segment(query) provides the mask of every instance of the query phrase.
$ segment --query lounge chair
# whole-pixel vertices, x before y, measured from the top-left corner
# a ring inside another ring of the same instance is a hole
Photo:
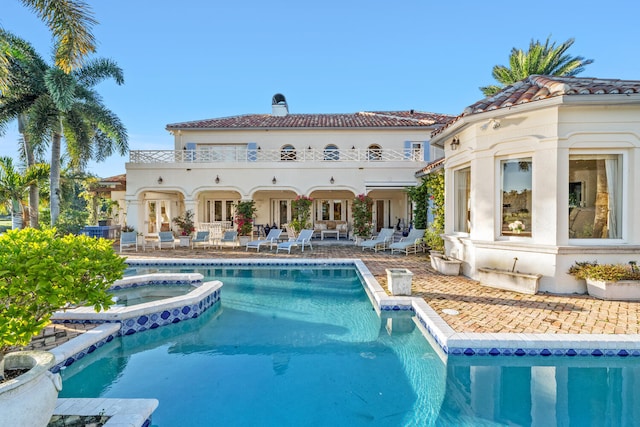
[[[173,234],[174,233],[170,231],[162,232],[162,231],[158,233],[159,240],[158,241],[158,245],[159,249],[162,249],[163,245],[168,245],[175,249],[175,239]]]
[[[301,251],[304,252],[304,247],[308,246],[312,249],[311,239],[314,233],[314,229],[304,229],[306,230],[301,230],[297,238],[290,238],[289,241],[283,242],[278,244],[276,250],[276,254],[281,250],[287,250],[289,254],[292,247],[301,246]]]
[[[123,249],[134,247],[137,253],[138,249],[138,245],[137,232],[134,231],[130,232],[122,232],[120,236],[120,253]]]
[[[192,249],[198,246],[204,247],[204,248],[212,246],[211,245],[210,236],[210,232],[208,231],[197,231],[196,235],[191,241],[191,247]]]
[[[223,245],[235,246],[239,246],[238,236],[238,232],[236,231],[225,231],[223,235],[217,242],[217,246],[221,249]]]
[[[277,246],[279,237],[282,232],[282,229],[273,228],[269,232],[265,239],[260,240],[256,240],[248,242],[246,246],[246,252],[250,248],[255,248],[259,253],[260,246],[269,244],[271,250],[272,246]]]
[[[393,228],[384,228],[380,230],[377,236],[373,237],[372,239],[363,241],[361,244],[363,251],[366,249],[371,249],[377,252],[377,250],[385,250],[392,239],[395,232]]]
[[[421,244],[424,237],[425,231],[424,229],[411,229],[407,237],[402,238],[399,242],[396,242],[389,245],[392,255],[395,251],[402,252],[404,251],[407,256],[411,252],[416,253],[418,248]]]

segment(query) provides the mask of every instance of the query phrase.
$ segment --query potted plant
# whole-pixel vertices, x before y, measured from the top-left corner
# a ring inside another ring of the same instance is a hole
[[[235,217],[234,217],[241,245],[247,243],[253,231],[254,221],[253,219],[256,211],[255,201],[251,200],[245,200],[243,201],[239,201],[235,206]]]
[[[372,216],[373,200],[368,196],[364,194],[359,194],[353,201],[352,213],[353,217],[353,222],[354,236],[356,236],[356,245],[359,239],[366,239],[371,236],[372,222]]]
[[[29,228],[9,231],[0,237],[0,305],[3,309],[0,313],[0,378],[0,425],[33,426],[46,425],[55,407],[58,392],[61,387],[59,375],[48,372],[55,362],[53,355],[47,352],[27,352],[15,351],[24,346],[48,324],[54,312],[73,305],[91,305],[98,311],[112,306],[111,296],[108,290],[114,281],[121,278],[125,269],[125,260],[114,252],[111,241],[83,236],[68,235],[58,238],[55,229],[40,230]]]
[[[172,221],[178,226],[180,235],[183,236],[189,236],[195,231],[194,216],[194,212],[191,210],[187,210],[180,216],[173,218]]]
[[[307,229],[311,227],[311,217],[310,213],[313,200],[312,198],[302,195],[297,197],[292,203],[292,213],[293,219],[290,224],[294,231],[297,233],[304,229]]]
[[[593,262],[577,262],[569,269],[569,273],[580,279],[585,279],[587,286],[587,292],[592,296],[599,299],[610,300],[640,300],[640,270],[638,269],[636,261],[630,261],[628,265],[618,264],[599,264],[595,261]]]

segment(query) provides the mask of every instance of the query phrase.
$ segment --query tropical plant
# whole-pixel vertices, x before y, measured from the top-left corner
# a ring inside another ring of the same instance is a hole
[[[253,230],[253,220],[256,210],[255,201],[251,200],[243,200],[245,201],[240,201],[235,204],[235,221],[237,228],[238,234],[242,236],[247,236],[251,234]]]
[[[352,213],[353,219],[354,235],[363,238],[368,238],[371,236],[372,226],[372,218],[373,200],[368,196],[364,194],[359,194],[353,201]]]
[[[108,290],[114,281],[122,277],[126,266],[125,260],[114,252],[111,241],[83,236],[69,235],[57,238],[55,229],[40,230],[29,228],[21,230],[12,230],[0,236],[0,314],[0,360],[14,346],[24,346],[48,324],[53,313],[70,305],[88,305],[99,311],[112,305],[111,295]]]
[[[314,199],[303,195],[299,195],[292,203],[292,213],[293,219],[290,224],[297,234],[303,229],[307,229],[311,227],[311,207]]]
[[[531,40],[528,51],[512,48],[509,58],[509,66],[497,65],[493,67],[492,75],[501,85],[491,85],[479,88],[485,96],[491,96],[501,91],[504,87],[524,79],[533,74],[560,76],[574,76],[582,72],[586,66],[594,62],[590,59],[586,59],[580,56],[571,56],[566,53],[573,44],[575,40],[571,38],[556,47],[556,42],[551,43],[549,36],[544,44],[537,40]]]
[[[13,159],[9,157],[0,157],[0,202],[9,204],[12,220],[12,229],[23,228],[23,216],[25,212],[25,207],[24,198],[33,183],[46,179],[49,171],[48,165],[44,164],[39,164],[29,167],[23,172],[16,169],[13,164]]]
[[[64,138],[72,168],[82,169],[91,158],[101,162],[116,151],[123,156],[128,150],[126,129],[116,115],[104,106],[99,95],[93,87],[110,77],[119,85],[124,83],[122,71],[113,61],[106,59],[97,59],[87,62],[83,67],[66,74],[62,69],[48,66],[28,43],[5,31],[0,30],[1,47],[21,53],[10,57],[9,62],[10,76],[7,89],[0,98],[0,127],[9,120],[24,116],[25,133],[33,145],[49,142],[51,147],[50,192],[51,223],[55,224],[60,212],[60,181],[61,143]]]
[[[179,216],[172,219],[173,222],[177,225],[180,230],[181,235],[186,236],[191,235],[195,231],[194,216],[194,212],[191,210],[186,210],[183,214]]]
[[[407,188],[407,193],[409,198],[413,203],[414,208],[413,213],[413,224],[415,228],[422,229],[426,229],[428,225],[429,194],[427,183],[427,177],[422,177],[420,185]]]
[[[62,70],[67,73],[80,66],[84,57],[89,54],[95,52],[96,46],[95,39],[91,31],[92,26],[98,22],[94,18],[90,7],[85,1],[67,0],[63,1],[55,0],[20,0],[24,5],[32,10],[52,31],[55,42],[55,65]],[[11,52],[4,52],[0,48],[0,92],[7,87],[8,72],[6,66],[11,57]]]

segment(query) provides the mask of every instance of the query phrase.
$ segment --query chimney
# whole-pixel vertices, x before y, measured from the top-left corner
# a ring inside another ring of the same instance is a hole
[[[272,101],[272,116],[278,116],[282,117],[288,115],[288,108],[285,96],[279,93],[273,96]]]

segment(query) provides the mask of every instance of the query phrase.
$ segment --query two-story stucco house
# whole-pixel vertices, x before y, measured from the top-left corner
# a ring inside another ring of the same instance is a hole
[[[624,263],[640,257],[640,81],[633,81],[534,75],[470,106],[454,120],[432,134],[431,144],[445,150],[445,243],[448,254],[463,260],[463,273],[472,278],[478,278],[478,268],[486,267],[542,274],[539,290],[560,293],[585,293],[584,285],[566,273],[575,261],[590,261]]]
[[[215,224],[229,229],[234,216],[234,204],[241,200],[255,200],[257,209],[255,223],[282,226],[291,220],[291,203],[299,195],[313,198],[313,221],[339,221],[351,225],[351,202],[357,194],[367,194],[375,200],[373,220],[376,228],[395,226],[398,222],[410,225],[412,209],[404,189],[418,183],[414,172],[444,153],[428,143],[430,134],[450,120],[451,116],[413,111],[381,112],[360,112],[353,114],[291,114],[284,96],[277,93],[272,100],[272,114],[253,114],[169,124],[166,129],[174,135],[175,143],[171,149],[159,151],[131,151],[126,170],[127,183],[125,200],[126,222],[145,234],[154,234],[162,230],[174,229],[171,219],[190,209],[194,212],[198,228],[205,229]]]

